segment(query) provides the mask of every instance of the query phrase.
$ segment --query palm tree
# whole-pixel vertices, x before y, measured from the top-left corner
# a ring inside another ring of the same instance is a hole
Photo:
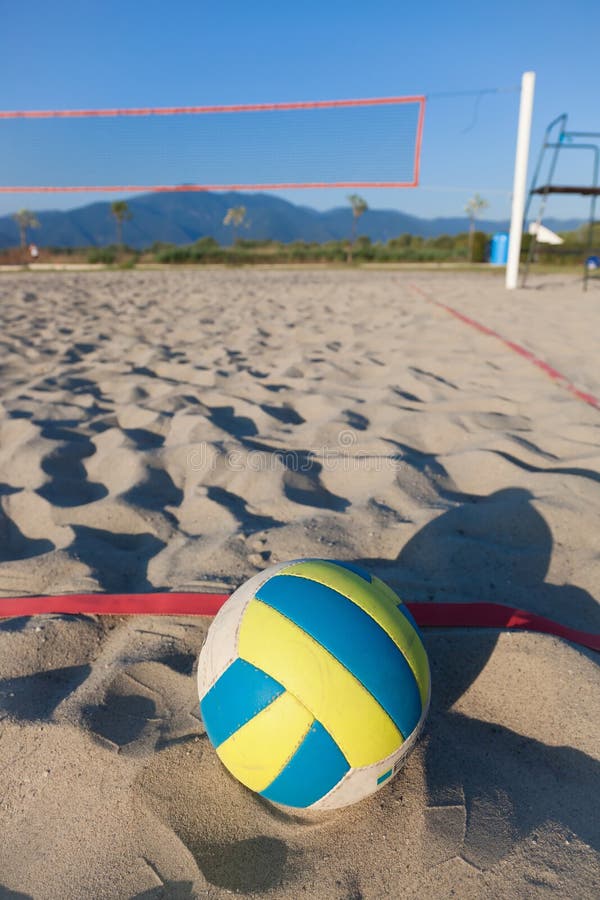
[[[40,223],[34,213],[26,209],[22,209],[13,215],[13,219],[18,225],[20,236],[20,245],[22,250],[25,250],[27,245],[27,228],[40,228]]]
[[[117,232],[117,242],[119,246],[122,246],[122,238],[123,222],[132,218],[132,214],[126,201],[120,200],[122,201],[114,201],[111,205],[111,212],[115,219]]]
[[[233,239],[232,244],[235,245],[237,238],[237,230],[243,223],[246,216],[246,207],[244,206],[235,207],[229,208],[223,221],[223,224],[227,226],[230,225],[233,227]]]
[[[487,208],[489,206],[488,202],[477,193],[468,201],[468,202],[464,209],[468,216],[470,221],[469,230],[468,251],[469,261],[472,261],[473,241],[473,237],[475,230],[475,221],[480,212]]]
[[[367,211],[368,207],[367,202],[363,198],[356,194],[352,194],[347,198],[352,208],[352,212],[353,216],[352,221],[352,225],[350,241],[348,251],[348,262],[351,263],[353,250],[356,234],[356,229],[358,218]]]

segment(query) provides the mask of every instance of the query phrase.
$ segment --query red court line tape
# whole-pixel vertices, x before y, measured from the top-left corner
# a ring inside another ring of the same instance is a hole
[[[537,614],[501,604],[483,602],[465,603],[440,603],[425,602],[421,603],[406,603],[419,625],[423,627],[447,627],[492,628],[524,630],[544,633],[563,638],[591,649],[600,652],[600,634],[574,629]]]
[[[505,338],[499,333],[453,308],[437,300],[417,285],[412,284],[411,288],[429,302],[443,309],[456,318],[480,332],[497,339],[511,350],[529,361],[574,396],[596,409],[600,409],[600,398],[579,389],[564,375],[559,371],[526,348],[512,341]]]
[[[27,118],[31,119],[50,118],[82,118],[132,116],[213,114],[270,111],[285,111],[311,109],[357,107],[409,104],[425,104],[425,95],[402,96],[348,99],[244,104],[187,106],[169,107],[115,108],[40,110],[10,110],[0,111],[0,119]]]
[[[146,615],[191,615],[214,616],[230,595],[219,593],[167,593],[111,594],[66,594],[68,595],[0,598],[0,617],[27,616],[42,614]],[[501,604],[481,602],[467,603],[445,603],[424,602],[406,604],[420,627],[517,629],[544,633],[556,636],[600,652],[600,635],[571,628],[539,615]]]
[[[144,614],[149,615],[199,615],[214,616],[228,598],[229,594],[217,593],[173,593],[111,594],[96,593],[86,594],[70,594],[51,596],[36,596],[16,598],[0,598],[0,617],[23,616],[54,613],[63,614],[126,615]]]

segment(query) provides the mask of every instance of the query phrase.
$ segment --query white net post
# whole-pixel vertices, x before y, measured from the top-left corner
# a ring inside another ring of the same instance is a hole
[[[511,290],[517,287],[522,236],[523,222],[526,198],[526,184],[535,83],[535,72],[525,72],[522,77],[518,129],[513,188],[511,219],[505,284],[507,289]]]

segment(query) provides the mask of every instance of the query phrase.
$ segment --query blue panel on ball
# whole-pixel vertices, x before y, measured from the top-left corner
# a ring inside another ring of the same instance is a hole
[[[377,622],[345,596],[319,582],[290,575],[275,575],[259,588],[256,594],[257,599],[277,610],[314,638],[355,676],[387,712],[405,738],[411,734],[420,719],[422,709],[420,695],[414,674],[401,651]]]
[[[200,702],[201,713],[207,733],[213,745],[217,747],[274,700],[286,689],[269,675],[239,657],[228,667]]]
[[[419,628],[414,617],[408,608],[405,603],[400,603],[397,607],[399,611],[408,619],[419,636],[421,638],[421,633]]]
[[[365,569],[355,563],[351,562],[336,560],[331,560],[331,562],[352,572],[370,583],[372,582],[371,574]]]
[[[326,794],[336,785],[349,769],[349,765],[336,743],[321,724],[315,721],[304,739],[290,760],[275,779],[261,794],[269,800],[289,806],[305,808],[318,800]]]

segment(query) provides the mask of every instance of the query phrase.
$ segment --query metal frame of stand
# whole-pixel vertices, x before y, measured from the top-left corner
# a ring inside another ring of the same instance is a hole
[[[537,232],[541,224],[549,194],[571,194],[590,197],[590,207],[588,225],[588,258],[591,254],[593,249],[596,200],[599,194],[600,144],[590,142],[591,138],[600,141],[600,132],[579,132],[567,130],[567,114],[562,114],[550,123],[546,130],[530,188],[524,216],[526,222],[533,195],[540,195],[541,199],[536,224],[536,232],[532,236],[529,246],[522,284],[525,286],[537,244]],[[552,184],[559,156],[561,150],[585,150],[593,153],[592,183],[588,185],[562,185]],[[550,151],[550,161],[546,182],[540,185],[539,182],[547,151]],[[584,260],[583,289],[586,290],[589,276],[588,262]]]

